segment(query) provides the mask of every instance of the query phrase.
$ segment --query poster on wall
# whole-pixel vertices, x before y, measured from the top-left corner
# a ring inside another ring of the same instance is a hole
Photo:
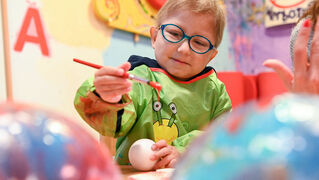
[[[290,1],[284,0],[265,0],[266,11],[265,20],[265,27],[271,27],[283,25],[288,24],[296,23],[300,17],[301,17],[305,10],[310,4],[313,0],[288,0]]]

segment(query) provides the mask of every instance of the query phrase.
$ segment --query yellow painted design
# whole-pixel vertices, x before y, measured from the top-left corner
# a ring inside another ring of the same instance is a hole
[[[39,9],[41,17],[43,20],[43,24],[45,29],[52,38],[53,39],[67,46],[84,48],[87,47],[93,49],[104,50],[109,44],[111,36],[113,29],[105,25],[105,23],[96,18],[92,9],[91,0],[83,0],[80,2],[76,0],[58,1],[52,0],[41,0],[42,7]],[[49,48],[51,47],[49,44]]]
[[[170,119],[162,119],[163,124],[161,126],[157,120],[153,125],[154,132],[155,142],[159,142],[158,141],[163,139],[166,140],[167,144],[171,145],[174,140],[178,137],[178,129],[175,123],[170,127],[168,126],[169,120]]]
[[[107,21],[107,22],[111,22],[115,20],[119,17],[120,11],[120,6],[118,0],[95,0],[93,6],[94,4],[94,9],[97,15],[101,18]]]
[[[109,26],[126,31],[131,32],[149,37],[149,31],[150,27],[154,25],[155,20],[154,20],[157,13],[157,10],[152,7],[146,0],[93,0],[94,11],[98,17],[107,22]]]

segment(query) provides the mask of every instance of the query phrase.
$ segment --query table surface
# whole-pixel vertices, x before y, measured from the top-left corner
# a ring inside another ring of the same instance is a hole
[[[135,170],[132,166],[128,165],[121,165],[120,168],[121,172],[123,176],[123,179],[128,179],[129,176],[136,174],[143,173],[140,171]]]
[[[128,165],[121,165],[120,168],[123,178],[123,180],[162,180],[168,180],[172,172],[172,169],[162,169],[155,171],[141,171],[135,170],[132,166]]]

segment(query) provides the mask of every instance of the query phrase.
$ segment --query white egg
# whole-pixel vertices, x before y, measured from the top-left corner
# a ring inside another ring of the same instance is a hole
[[[152,169],[156,163],[157,161],[150,160],[150,157],[155,153],[151,148],[152,145],[156,143],[155,142],[149,139],[139,139],[133,143],[129,150],[129,155],[128,153],[129,160],[131,164],[135,169],[143,171],[147,171]]]

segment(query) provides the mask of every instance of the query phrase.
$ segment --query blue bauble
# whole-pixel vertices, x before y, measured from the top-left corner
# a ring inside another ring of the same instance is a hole
[[[115,180],[120,179],[120,172],[117,166],[114,165],[112,158],[107,149],[103,146],[90,134],[87,131],[71,120],[61,115],[41,109],[14,103],[4,103],[0,105],[0,179],[38,180],[98,180],[111,179]]]
[[[319,179],[319,100],[318,96],[312,96],[287,94],[275,98],[271,103],[267,105],[255,102],[249,103],[218,119],[206,130],[204,134],[193,142],[189,147],[187,151],[177,164],[172,179],[205,179],[228,180],[237,180],[241,179],[246,180],[252,179],[256,180],[283,179],[301,180],[308,179]]]

